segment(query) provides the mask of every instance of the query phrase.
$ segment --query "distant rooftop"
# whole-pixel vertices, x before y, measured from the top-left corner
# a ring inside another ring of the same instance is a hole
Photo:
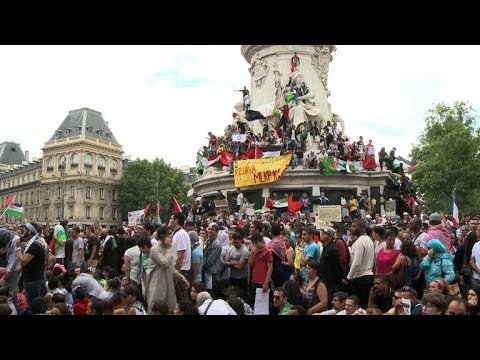
[[[79,135],[83,135],[111,142],[118,145],[118,143],[107,123],[100,112],[87,108],[78,109],[70,111],[65,119],[54,133],[50,139],[50,141]]]
[[[10,165],[14,165],[16,164],[20,165],[23,161],[27,161],[24,153],[19,144],[12,142],[4,142],[0,144],[0,164]]]

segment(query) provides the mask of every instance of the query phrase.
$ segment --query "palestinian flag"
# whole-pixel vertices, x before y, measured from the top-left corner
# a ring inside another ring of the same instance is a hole
[[[251,159],[271,158],[273,157],[280,156],[281,152],[281,148],[282,146],[273,145],[271,146],[261,148],[257,147],[251,149],[245,153],[245,157]]]
[[[15,200],[16,195],[13,195],[8,197],[5,203],[5,208],[9,208],[11,204],[13,204]]]
[[[173,212],[182,212],[181,208],[178,202],[174,196],[173,198]]]
[[[266,118],[261,112],[254,110],[246,110],[245,115],[246,115],[245,117],[248,121],[252,121],[262,119],[266,119]]]
[[[23,217],[24,213],[24,209],[23,206],[18,206],[10,204],[10,205],[5,211],[5,215],[11,216],[16,218],[20,218]]]
[[[265,199],[263,207],[265,208],[269,208],[273,207],[273,204],[271,200],[267,197],[265,197]]]

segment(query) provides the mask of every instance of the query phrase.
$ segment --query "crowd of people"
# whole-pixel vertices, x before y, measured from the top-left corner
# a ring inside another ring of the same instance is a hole
[[[167,225],[144,223],[141,227],[106,229],[69,227],[65,220],[51,228],[31,222],[17,228],[0,228],[0,315],[168,315],[254,315],[258,314],[301,315],[457,315],[480,314],[480,241],[479,217],[465,217],[457,230],[440,214],[434,213],[427,217],[410,216],[407,212],[401,220],[390,221],[377,214],[362,214],[346,222],[330,222],[318,229],[306,212],[276,218],[270,214],[259,214],[254,217],[233,219],[220,216],[203,219],[187,218],[180,212],[173,213]]]
[[[273,107],[266,116],[257,111],[251,110],[248,90],[244,89],[244,101],[235,104],[231,122],[225,129],[222,135],[218,136],[209,131],[208,136],[208,145],[202,147],[197,153],[197,164],[204,163],[196,169],[201,175],[205,167],[212,166],[229,166],[222,161],[207,165],[209,161],[213,161],[223,152],[228,152],[235,159],[257,158],[256,154],[258,150],[264,151],[278,150],[282,154],[288,151],[293,153],[291,166],[293,170],[296,166],[302,166],[307,169],[318,169],[322,171],[325,158],[333,157],[339,160],[361,162],[361,169],[368,171],[377,170],[377,163],[375,159],[375,152],[372,140],[365,141],[361,135],[356,141],[345,134],[345,125],[343,119],[334,113],[331,121],[324,121],[320,111],[314,104],[314,94],[308,87],[299,71],[294,71],[291,75],[287,84],[283,87],[277,79],[275,101]],[[393,147],[388,154],[383,147],[378,154],[378,163],[381,169],[394,169],[395,153],[397,148]],[[262,132],[254,133],[251,125],[252,121],[260,121]],[[245,101],[247,95],[248,106]]]

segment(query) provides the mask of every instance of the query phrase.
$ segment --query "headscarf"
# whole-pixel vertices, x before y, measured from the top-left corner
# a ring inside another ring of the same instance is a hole
[[[35,235],[39,232],[37,230],[30,222],[26,224],[26,226],[31,233]]]
[[[285,242],[284,238],[280,235],[276,236],[275,236],[267,246],[270,250],[274,252],[280,259],[282,262],[285,258],[285,253],[286,251]]]
[[[435,260],[447,259],[451,260],[451,257],[447,252],[445,245],[438,239],[431,239],[427,244],[427,246],[435,251],[435,255],[434,256]]]

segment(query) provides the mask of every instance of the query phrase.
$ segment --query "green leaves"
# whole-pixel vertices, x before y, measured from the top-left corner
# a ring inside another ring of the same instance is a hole
[[[153,162],[138,159],[128,164],[128,168],[124,171],[119,190],[119,198],[123,218],[127,218],[127,212],[141,209],[151,202],[152,204],[148,213],[155,217],[155,211],[157,199],[157,169],[158,171],[158,194],[161,207],[160,216],[164,223],[172,212],[172,199],[175,196],[180,204],[191,204],[186,195],[190,187],[185,183],[183,173],[179,170],[172,167],[161,159],[156,158]]]
[[[419,185],[419,192],[428,209],[432,211],[438,211],[442,210],[450,213],[452,194],[455,189],[457,204],[461,213],[478,213],[480,209],[480,199],[473,195],[480,193],[480,182],[477,178],[480,161],[480,139],[479,132],[474,130],[476,118],[471,107],[464,102],[457,102],[451,107],[443,103],[438,104],[432,109],[428,110],[425,121],[426,125],[424,132],[420,135],[419,144],[412,149],[411,154],[413,160],[419,162],[413,174],[413,180]]]

